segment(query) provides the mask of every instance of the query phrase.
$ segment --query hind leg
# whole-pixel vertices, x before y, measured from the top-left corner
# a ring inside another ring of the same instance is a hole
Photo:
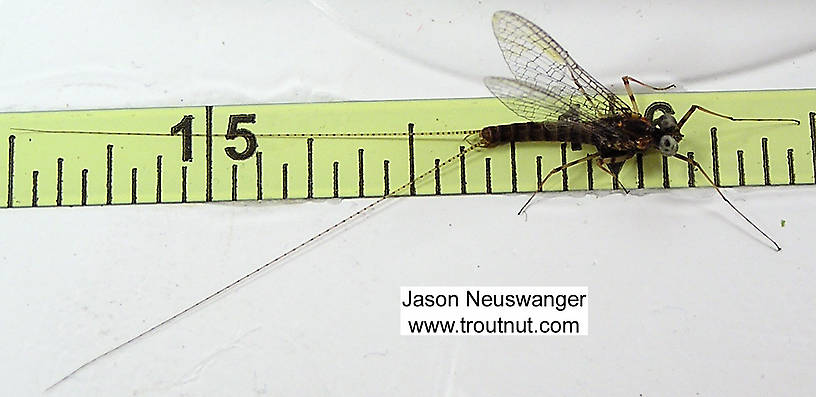
[[[607,164],[623,164],[634,155],[632,154],[626,154],[621,156],[600,158],[597,163],[600,169],[610,175],[613,179],[613,188],[617,189],[618,184],[628,195],[629,191],[619,180],[617,174],[612,172],[607,166]]]
[[[590,154],[582,158],[568,162],[551,170],[539,184],[537,191],[532,194],[522,207],[518,213],[519,216],[526,208],[535,196],[536,193],[541,190],[544,184],[548,179],[548,178],[557,173],[568,168],[592,159],[599,157],[601,153],[593,153],[595,154]]]

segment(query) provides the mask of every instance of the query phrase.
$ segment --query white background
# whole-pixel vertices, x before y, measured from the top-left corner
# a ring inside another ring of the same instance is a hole
[[[731,199],[778,240],[785,250],[777,254],[707,189],[611,193],[542,194],[524,217],[514,215],[526,195],[396,199],[387,203],[231,293],[89,367],[54,389],[50,395],[433,395],[456,396],[523,395],[807,395],[816,387],[813,245],[813,187],[728,189]],[[2,111],[341,100],[486,96],[480,77],[491,74],[508,75],[489,28],[492,11],[512,8],[548,30],[599,80],[616,84],[624,73],[655,82],[676,82],[682,91],[815,87],[816,83],[812,2],[681,2],[662,6],[645,2],[602,4],[529,1],[453,1],[420,7],[407,1],[287,1],[107,2],[90,0],[69,2],[0,2],[0,107]],[[75,367],[211,292],[368,203],[365,199],[306,202],[20,209],[0,212],[0,395],[36,395]],[[398,332],[400,285],[585,285],[590,288],[590,336],[554,338],[488,337],[401,337]]]

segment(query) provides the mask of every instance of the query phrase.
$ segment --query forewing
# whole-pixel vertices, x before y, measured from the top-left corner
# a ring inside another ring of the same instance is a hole
[[[507,11],[499,11],[493,15],[493,30],[509,69],[517,79],[530,85],[543,92],[556,94],[567,104],[581,103],[583,107],[582,113],[588,116],[592,114],[597,119],[623,113],[631,113],[632,109],[580,67],[556,41],[540,28],[528,20],[514,13]]]

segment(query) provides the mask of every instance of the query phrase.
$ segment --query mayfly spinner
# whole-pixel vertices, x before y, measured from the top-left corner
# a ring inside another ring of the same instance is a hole
[[[485,127],[482,131],[480,144],[488,147],[513,141],[551,141],[594,145],[598,151],[555,168],[540,182],[538,191],[551,175],[576,165],[595,160],[600,169],[609,174],[618,183],[617,176],[624,163],[637,154],[649,151],[659,151],[663,156],[676,158],[688,163],[703,174],[727,204],[774,245],[777,250],[782,250],[778,244],[740,211],[728,200],[697,161],[678,153],[678,145],[682,138],[681,128],[696,110],[733,121],[758,121],[791,122],[799,124],[799,120],[778,118],[736,118],[718,113],[695,104],[677,121],[671,106],[664,102],[654,102],[640,114],[630,83],[633,82],[654,90],[666,90],[675,86],[655,87],[628,76],[621,77],[632,105],[631,108],[578,65],[562,47],[543,30],[525,18],[508,11],[498,11],[493,18],[493,29],[506,62],[515,78],[487,77],[485,83],[489,90],[511,110],[530,122]],[[521,214],[534,197],[534,193],[518,213]],[[655,118],[657,111],[663,114]]]
[[[694,105],[677,121],[671,106],[664,102],[655,102],[640,113],[630,86],[631,81],[656,90],[668,89],[672,87],[654,87],[627,76],[623,79],[632,107],[629,106],[587,73],[544,31],[519,15],[501,10],[493,16],[493,28],[504,57],[516,79],[493,77],[485,79],[486,86],[510,109],[530,122],[486,127],[479,132],[473,132],[479,139],[429,170],[278,256],[169,317],[79,366],[49,387],[51,389],[91,364],[173,321],[258,274],[304,247],[316,241],[387,199],[400,193],[470,152],[482,147],[493,147],[507,142],[538,141],[552,141],[594,145],[598,151],[555,168],[541,181],[542,186],[550,176],[569,167],[588,161],[597,161],[599,167],[615,179],[624,162],[639,153],[656,150],[666,157],[675,157],[697,168],[731,207],[779,249],[778,245],[735,207],[727,199],[695,160],[677,153],[679,143],[683,137],[679,130],[696,110],[734,121],[766,121],[799,122],[793,119],[734,118]],[[656,111],[663,114],[655,118]]]

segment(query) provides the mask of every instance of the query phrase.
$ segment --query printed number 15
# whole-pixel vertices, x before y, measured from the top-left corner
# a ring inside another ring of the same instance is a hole
[[[227,131],[224,137],[228,140],[233,140],[241,137],[245,142],[245,150],[238,152],[234,146],[225,147],[226,154],[233,160],[245,160],[251,157],[257,149],[257,140],[255,135],[249,130],[245,128],[239,128],[239,123],[255,123],[256,114],[235,114],[230,116]],[[187,162],[192,161],[192,122],[194,117],[191,115],[185,115],[180,122],[170,128],[171,135],[182,135],[182,161]]]

